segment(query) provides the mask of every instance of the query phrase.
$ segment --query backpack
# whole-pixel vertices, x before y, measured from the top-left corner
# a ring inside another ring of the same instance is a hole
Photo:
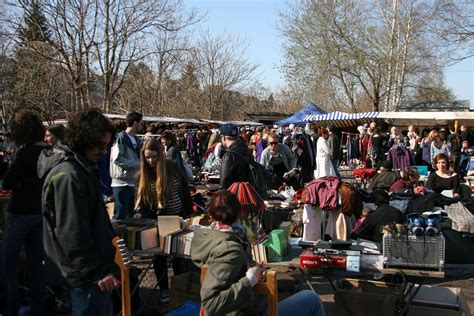
[[[248,164],[251,177],[250,179],[250,183],[254,189],[255,189],[262,199],[267,199],[267,189],[266,191],[267,184],[267,180],[269,179],[269,175],[263,166],[255,161],[253,158],[250,160],[240,153],[236,151],[230,150],[228,152],[234,153],[241,157],[244,161]]]

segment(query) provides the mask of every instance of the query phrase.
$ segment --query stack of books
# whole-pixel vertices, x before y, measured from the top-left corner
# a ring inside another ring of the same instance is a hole
[[[195,232],[181,228],[182,219],[178,216],[158,216],[158,224],[159,244],[161,252],[168,254],[191,255],[191,242]]]
[[[288,222],[282,222],[279,228],[271,231],[268,235],[265,235],[259,238],[252,243],[252,254],[254,261],[261,263],[275,262],[279,262],[283,261],[284,257],[288,252],[289,246],[289,239],[291,228],[291,224]]]

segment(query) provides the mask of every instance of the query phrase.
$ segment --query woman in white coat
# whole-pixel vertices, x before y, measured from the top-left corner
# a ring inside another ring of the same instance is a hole
[[[318,138],[317,145],[317,153],[316,162],[315,179],[320,178],[326,176],[336,176],[335,171],[331,162],[330,152],[327,140],[329,136],[327,129],[323,129],[321,133],[321,137]]]

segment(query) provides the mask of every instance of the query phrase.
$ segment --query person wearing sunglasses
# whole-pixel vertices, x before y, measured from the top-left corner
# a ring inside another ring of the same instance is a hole
[[[283,144],[279,143],[277,134],[272,133],[268,137],[268,146],[262,153],[260,161],[260,164],[264,166],[267,171],[273,176],[272,183],[272,188],[277,188],[283,184],[286,180],[284,176],[285,173],[295,168],[296,168],[296,158],[291,151],[288,146]]]

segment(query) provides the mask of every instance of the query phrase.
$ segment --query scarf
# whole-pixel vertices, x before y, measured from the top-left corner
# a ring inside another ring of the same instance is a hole
[[[215,221],[210,224],[209,228],[215,230],[231,234],[235,234],[241,241],[241,243],[248,258],[249,263],[253,262],[250,244],[247,236],[247,232],[244,226],[240,225],[242,224],[235,223],[231,225],[224,224],[218,221]]]

